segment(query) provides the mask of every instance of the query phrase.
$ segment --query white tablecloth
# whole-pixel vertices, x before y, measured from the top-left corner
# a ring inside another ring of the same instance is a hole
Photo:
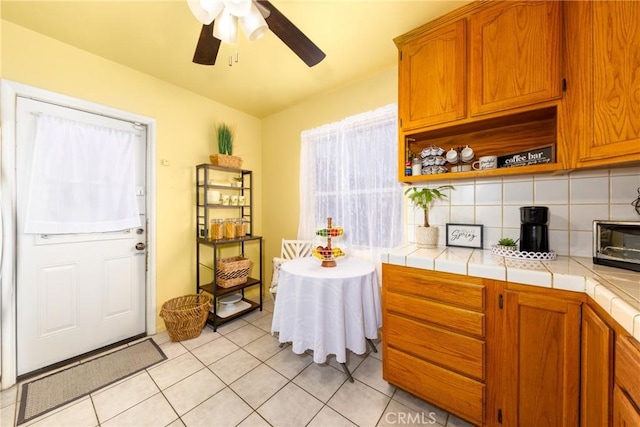
[[[367,345],[366,338],[376,339],[382,323],[381,316],[380,293],[373,263],[358,258],[350,257],[338,261],[338,266],[331,268],[321,267],[321,260],[309,257],[286,261],[282,266],[278,282],[278,289],[272,323],[272,333],[279,332],[279,339],[281,343],[291,342],[293,351],[299,355],[308,349],[313,350],[315,363],[325,363],[327,354],[335,354],[338,363],[346,363],[346,349],[358,354],[365,353]]]

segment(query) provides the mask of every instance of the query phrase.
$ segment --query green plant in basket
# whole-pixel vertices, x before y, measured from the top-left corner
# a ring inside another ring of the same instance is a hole
[[[220,154],[232,155],[233,147],[232,148],[233,138],[233,130],[228,124],[224,123],[219,123],[216,128],[217,132],[218,150]]]
[[[500,248],[507,250],[516,250],[517,248],[517,240],[513,240],[512,238],[502,238],[498,241],[497,245],[499,249]]]
[[[515,241],[511,238],[502,238],[498,241],[498,245],[505,246],[516,246],[516,241]]]

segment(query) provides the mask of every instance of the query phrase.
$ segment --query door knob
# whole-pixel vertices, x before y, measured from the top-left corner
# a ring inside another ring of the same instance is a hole
[[[135,247],[138,250],[144,250],[146,247],[145,243],[141,242],[140,242],[136,244]]]

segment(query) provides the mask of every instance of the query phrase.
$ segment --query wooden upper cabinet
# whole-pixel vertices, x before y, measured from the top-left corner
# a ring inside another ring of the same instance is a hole
[[[600,159],[618,158],[622,161],[640,160],[640,28],[637,24],[640,20],[640,2],[632,1],[596,1],[591,3],[593,28],[591,36],[593,41],[592,51],[593,123],[593,138],[581,139],[580,154],[580,161],[596,161]]]
[[[472,116],[501,111],[557,99],[562,96],[562,1],[505,1],[492,3],[471,15],[470,20],[470,71],[469,75],[470,93],[470,112]]]
[[[461,19],[450,24],[440,27],[409,41],[400,48],[399,79],[399,104],[401,127],[407,129],[449,122],[466,117],[466,19]]]

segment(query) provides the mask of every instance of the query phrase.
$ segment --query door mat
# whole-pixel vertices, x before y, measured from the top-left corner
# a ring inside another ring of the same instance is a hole
[[[21,424],[87,395],[99,389],[145,369],[168,358],[151,338],[132,345],[41,378],[34,380],[23,385],[17,423]]]

